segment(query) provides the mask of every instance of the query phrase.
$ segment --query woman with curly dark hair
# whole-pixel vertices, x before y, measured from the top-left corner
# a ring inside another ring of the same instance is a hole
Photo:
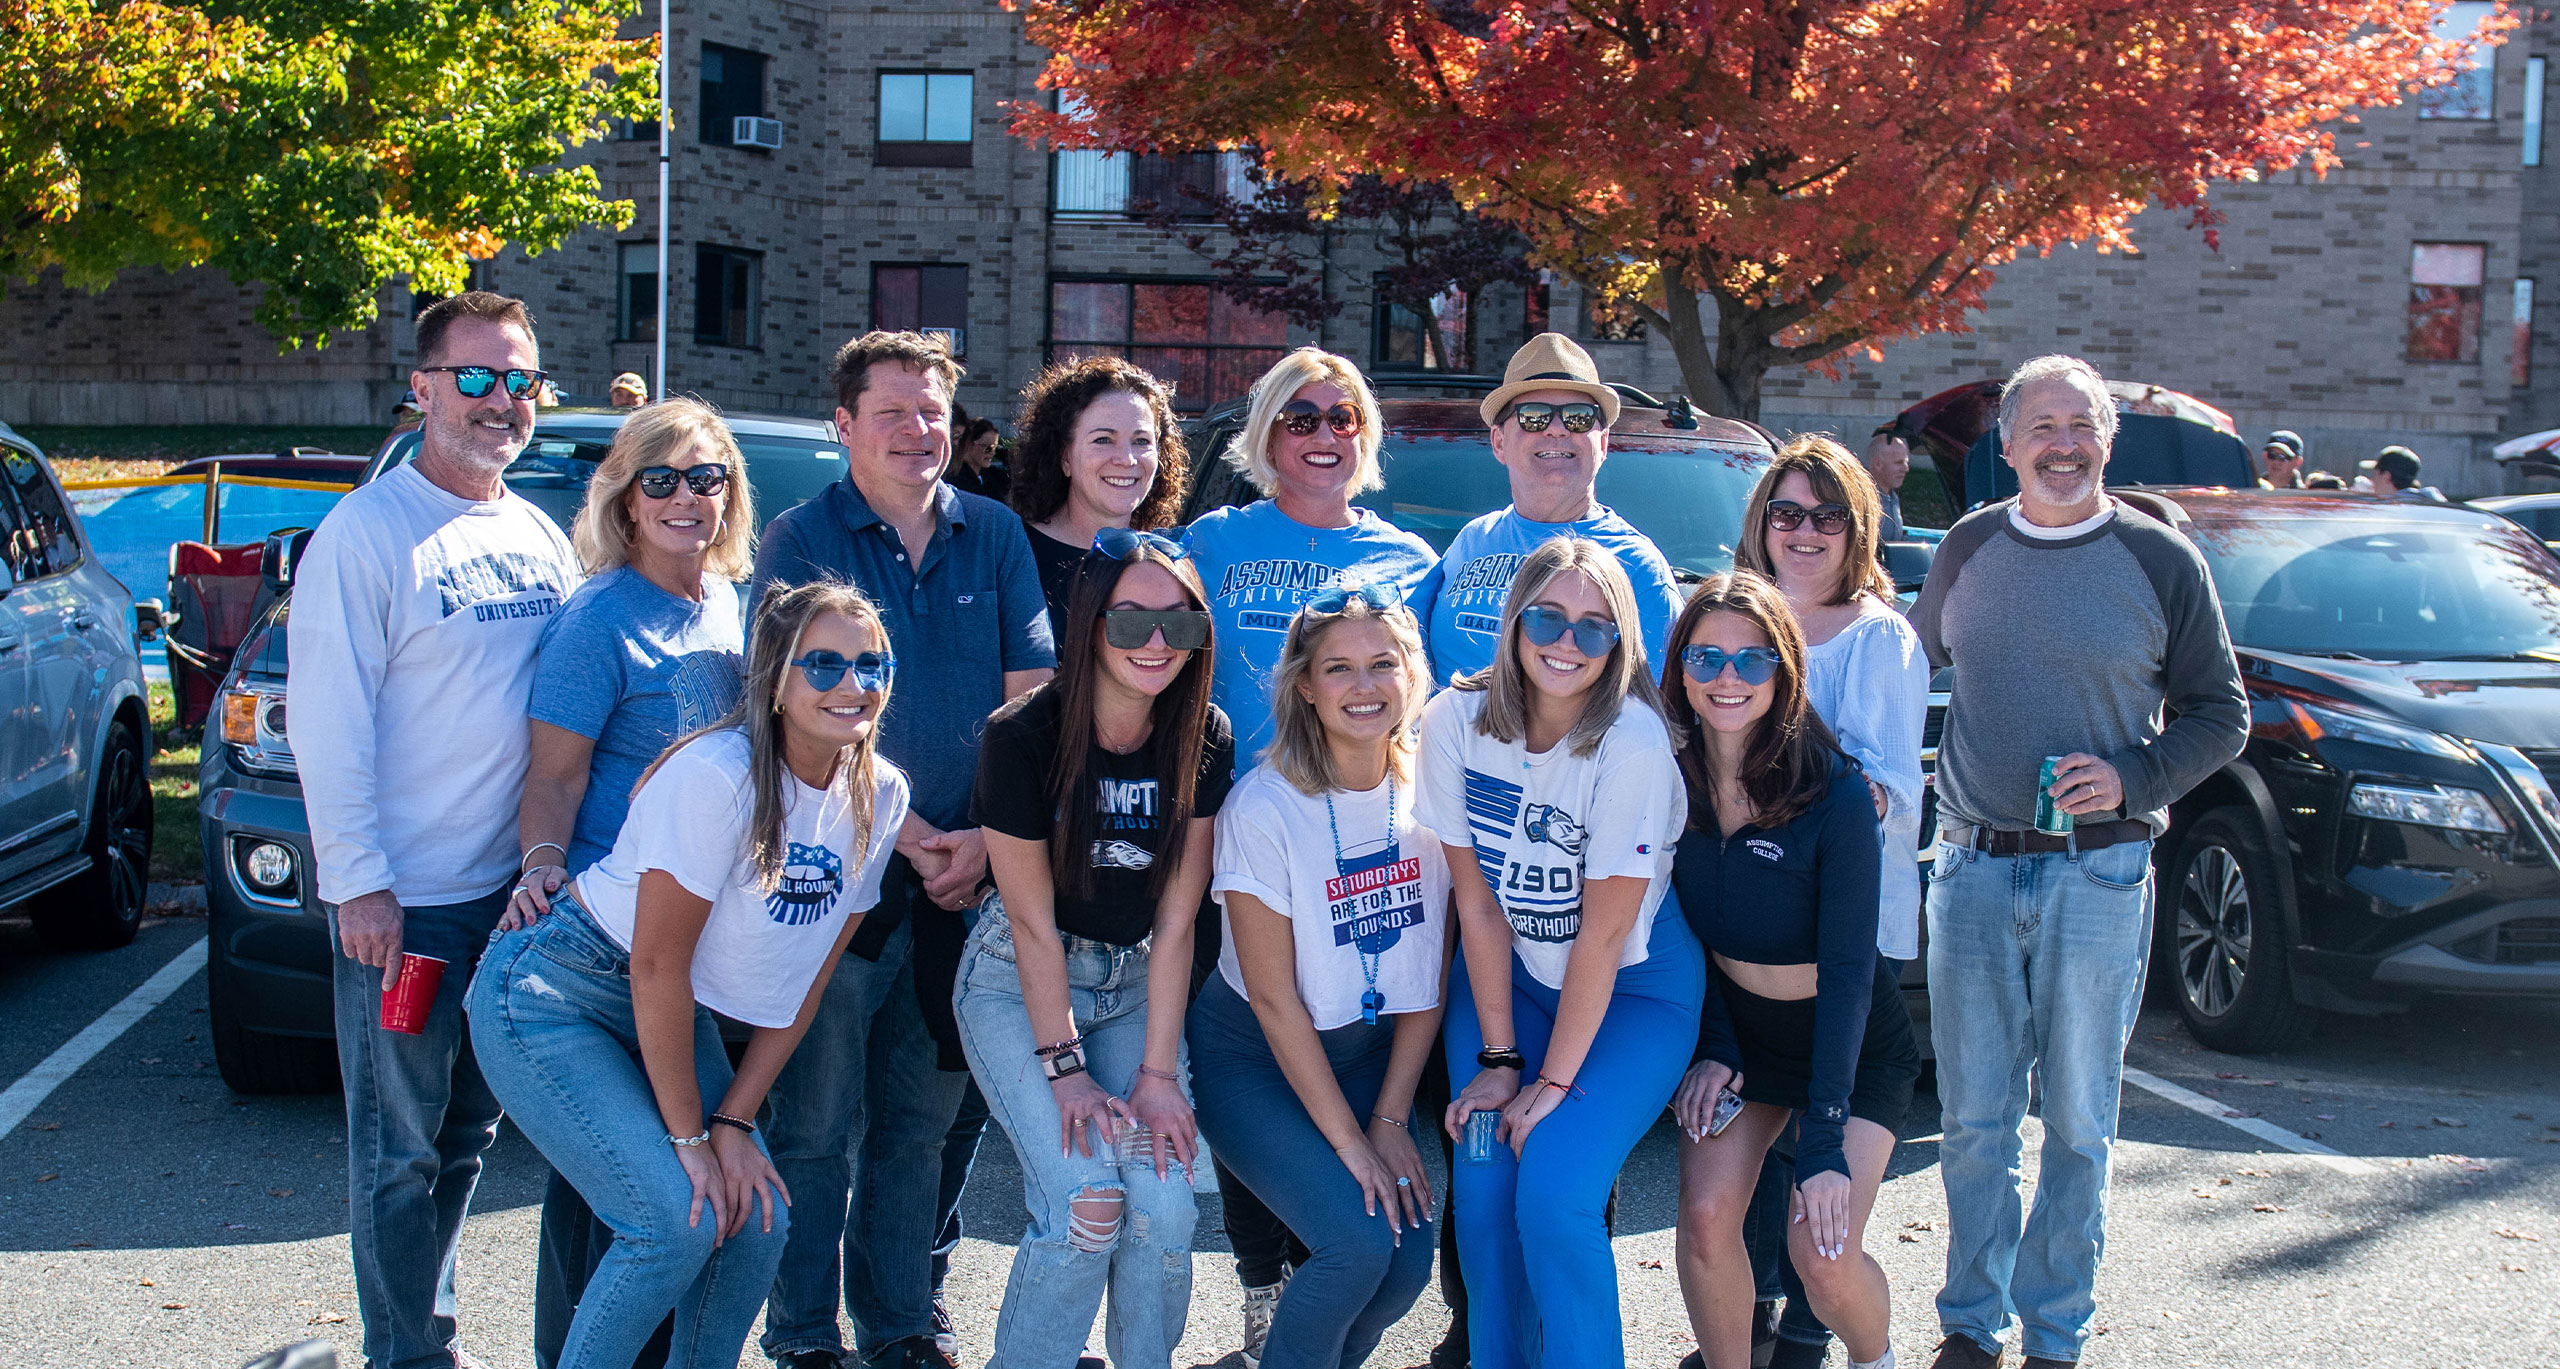
[[[1142,368],[1118,357],[1089,357],[1050,365],[1024,391],[1016,420],[1011,505],[1024,519],[1053,623],[1063,623],[1075,573],[1102,528],[1158,531],[1176,522],[1187,489],[1188,461],[1167,385]]]

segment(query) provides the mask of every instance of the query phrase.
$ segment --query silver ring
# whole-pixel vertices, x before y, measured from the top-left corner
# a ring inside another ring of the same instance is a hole
[[[1410,1178],[1406,1176],[1399,1176],[1396,1181],[1399,1188],[1408,1188],[1412,1185]]]
[[[1072,1125],[1080,1128],[1086,1125],[1086,1119],[1079,1117],[1072,1120]]]

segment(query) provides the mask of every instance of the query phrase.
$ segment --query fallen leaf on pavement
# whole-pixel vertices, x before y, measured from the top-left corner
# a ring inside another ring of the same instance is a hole
[[[1653,1269],[1658,1270],[1664,1267],[1661,1259],[1647,1259],[1638,1261],[1638,1268]]]
[[[60,1124],[55,1121],[38,1125],[34,1130],[50,1132],[59,1130]],[[2522,1119],[2523,1114],[2517,1114]]]
[[[315,1326],[319,1325],[342,1324],[346,1322],[348,1318],[343,1314],[326,1313],[313,1315],[306,1324]]]
[[[2435,1126],[2449,1128],[2463,1128],[2467,1126],[2467,1122],[2461,1119],[2443,1117],[2439,1116],[2431,1119]]]
[[[36,1177],[35,1182],[40,1183],[52,1182],[60,1177],[58,1172],[47,1172]]]
[[[2262,1203],[2251,1206],[2253,1211],[2263,1213],[2273,1213],[2282,1212],[2287,1210],[2279,1205],[2268,1203]]]
[[[2495,1234],[2504,1238],[2534,1242],[2539,1242],[2541,1238],[2536,1234],[2529,1232],[2521,1231],[2511,1227],[2503,1227],[2496,1229]]]
[[[2396,1126],[2396,1121],[2386,1120],[2378,1124],[2378,1128],[2388,1129]]]
[[[269,1196],[277,1198],[285,1198],[294,1196],[295,1190],[291,1188],[274,1188],[267,1191]]]
[[[2503,1264],[2501,1268],[2503,1272],[2518,1273],[2528,1272],[2526,1266],[2519,1264]]]
[[[139,1286],[144,1287],[153,1287],[157,1285],[151,1280],[146,1278],[138,1281]]]
[[[1907,1243],[1917,1243],[1918,1237],[1906,1231],[1907,1232],[1897,1232],[1897,1241]]]
[[[2244,1169],[2236,1171],[2241,1177],[2268,1177],[2269,1171],[2257,1169]]]
[[[166,1302],[160,1305],[163,1310],[186,1310],[187,1304],[176,1302]]]
[[[1934,1231],[1935,1225],[1933,1219],[1920,1219],[1905,1222],[1905,1230]]]

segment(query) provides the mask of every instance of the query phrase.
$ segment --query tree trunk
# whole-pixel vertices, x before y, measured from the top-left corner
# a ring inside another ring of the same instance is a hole
[[[1772,342],[1753,313],[1689,286],[1676,271],[1668,271],[1663,312],[1655,320],[1670,343],[1690,398],[1709,414],[1752,422],[1758,420],[1763,382],[1775,359]],[[1717,313],[1710,342],[1709,309]]]

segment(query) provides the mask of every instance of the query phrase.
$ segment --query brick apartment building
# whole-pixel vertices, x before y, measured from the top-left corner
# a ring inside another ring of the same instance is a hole
[[[478,269],[478,283],[527,298],[541,326],[545,360],[573,395],[597,395],[618,370],[650,371],[657,328],[668,326],[666,385],[734,408],[823,413],[825,359],[846,336],[876,326],[949,329],[971,372],[960,397],[972,411],[999,414],[1048,356],[1107,346],[1174,378],[1188,407],[1233,397],[1284,347],[1314,340],[1380,370],[1423,364],[1426,325],[1456,362],[1494,371],[1526,331],[1552,325],[1589,341],[1605,373],[1667,395],[1683,389],[1667,345],[1591,315],[1574,284],[1490,289],[1425,321],[1376,303],[1379,245],[1348,232],[1328,241],[1326,288],[1345,308],[1315,331],[1235,306],[1207,288],[1207,260],[1126,210],[1234,174],[1221,158],[1046,154],[1011,137],[1004,102],[1031,100],[1042,57],[996,0],[675,0],[670,44],[674,99],[669,318],[656,318],[656,130],[646,125],[578,151],[639,214],[627,231],[587,233],[536,259],[512,250]],[[2344,470],[2385,442],[2406,442],[2430,459],[2429,477],[2461,495],[2502,486],[2486,448],[2501,437],[2560,424],[2560,304],[2533,311],[2535,282],[2560,278],[2560,183],[2543,160],[2544,53],[2560,46],[2560,24],[2544,18],[2522,30],[2464,84],[2341,129],[2342,169],[2219,188],[2221,251],[2167,212],[2136,221],[2137,255],[2073,249],[2006,267],[1972,332],[1902,341],[1830,378],[1799,370],[1770,377],[1762,417],[1772,428],[1861,432],[1914,401],[2055,349],[2088,356],[2111,375],[2190,391],[2232,412],[2251,438],[2279,426],[2307,434],[2314,465]],[[404,386],[413,301],[391,290],[381,323],[320,349],[283,353],[249,321],[253,293],[204,272],[132,272],[95,297],[43,280],[0,297],[0,416],[19,423],[368,423],[386,418]],[[2486,4],[2464,4],[2452,22],[2473,23]]]

